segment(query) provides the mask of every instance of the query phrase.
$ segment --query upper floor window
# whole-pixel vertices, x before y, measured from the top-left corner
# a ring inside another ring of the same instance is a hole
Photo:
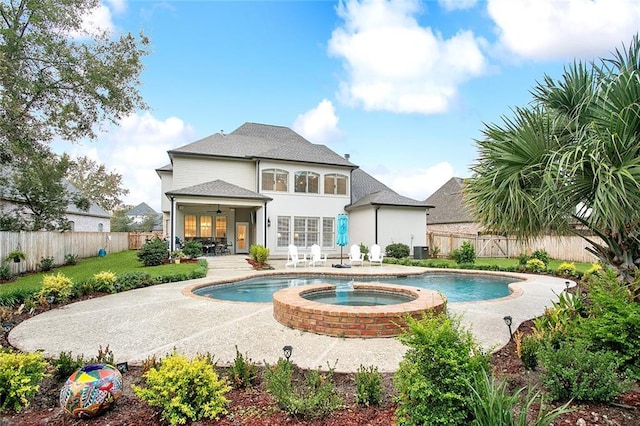
[[[337,174],[328,174],[324,176],[324,193],[328,194],[347,195],[348,179],[347,175]]]
[[[98,230],[99,232],[103,232],[104,227],[103,223],[98,223]]]
[[[278,169],[266,169],[262,171],[262,190],[271,191],[275,191],[288,192],[288,173],[286,170]]]
[[[313,172],[307,171],[295,172],[295,193],[319,193],[319,174]]]

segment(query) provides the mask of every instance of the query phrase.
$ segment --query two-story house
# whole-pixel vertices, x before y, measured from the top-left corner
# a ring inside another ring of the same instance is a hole
[[[317,243],[328,256],[336,257],[342,252],[336,242],[337,214],[349,214],[349,243],[370,245],[377,243],[383,247],[394,242],[423,246],[426,233],[426,212],[430,206],[424,202],[401,196],[360,169],[345,156],[341,156],[323,145],[313,144],[287,127],[250,123],[246,123],[229,134],[218,133],[169,151],[170,163],[156,170],[161,180],[163,231],[171,240],[193,238],[223,240],[229,244],[232,253],[248,253],[251,244],[260,244],[269,247],[272,257],[286,256],[288,245],[293,244],[304,250]]]

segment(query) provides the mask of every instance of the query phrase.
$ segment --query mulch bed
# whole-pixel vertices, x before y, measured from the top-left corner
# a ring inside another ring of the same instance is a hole
[[[365,407],[355,403],[354,374],[335,374],[337,391],[344,395],[345,407],[327,418],[315,420],[304,420],[293,418],[280,411],[273,399],[260,384],[246,390],[232,390],[227,396],[231,402],[228,408],[229,414],[218,421],[203,420],[193,424],[230,426],[245,425],[264,426],[297,425],[321,426],[394,425],[395,407],[393,396],[392,374],[384,374],[385,398],[380,406]],[[123,376],[125,384],[124,394],[113,409],[91,420],[77,420],[64,413],[58,402],[58,395],[64,381],[57,381],[50,377],[44,381],[39,392],[31,402],[31,406],[21,413],[0,415],[0,426],[79,425],[108,426],[121,425],[140,426],[162,425],[158,411],[136,397],[130,387],[131,384],[143,384],[141,367],[133,366]],[[586,425],[615,426],[640,425],[640,381],[631,391],[608,404],[573,404],[575,411],[562,416],[554,425]],[[491,366],[495,374],[506,379],[511,390],[526,386],[540,386],[539,372],[526,371],[516,353],[513,341],[492,355]],[[35,312],[12,316],[11,320],[16,324],[46,309],[40,306]],[[528,321],[521,325],[518,331],[524,334],[530,333],[534,322]],[[4,347],[9,346],[3,333],[0,342]],[[99,293],[82,298],[100,297]],[[225,371],[220,369],[219,374],[224,375]]]

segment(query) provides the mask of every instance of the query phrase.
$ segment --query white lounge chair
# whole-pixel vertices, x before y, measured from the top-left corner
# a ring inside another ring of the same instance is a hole
[[[384,255],[382,254],[380,246],[376,244],[375,244],[370,247],[369,254],[368,253],[369,258],[370,266],[374,264],[374,263],[378,263],[381,267],[382,266],[383,260]]]
[[[355,244],[351,246],[349,254],[349,264],[352,265],[359,263],[362,267],[364,260],[364,253],[361,253],[359,245]]]
[[[321,249],[319,245],[315,244],[311,246],[311,257],[309,261],[309,265],[311,266],[315,266],[317,264],[322,264],[326,266],[327,257],[326,252],[324,255],[321,251]]]
[[[285,267],[293,266],[295,269],[300,262],[305,267],[307,263],[306,253],[300,258],[297,247],[292,244],[288,246],[288,252],[287,261]]]

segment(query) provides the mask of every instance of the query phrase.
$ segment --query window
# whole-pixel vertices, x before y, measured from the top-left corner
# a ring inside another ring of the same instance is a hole
[[[212,235],[212,217],[210,216],[201,216],[200,219],[200,237],[206,237],[210,238]]]
[[[328,194],[347,195],[348,179],[347,175],[337,174],[328,174],[324,176],[324,193]]]
[[[98,223],[98,232],[102,232],[104,227],[103,223]]]
[[[227,217],[225,216],[216,216],[215,221],[215,238],[217,239],[226,238],[227,228]]]
[[[184,238],[192,238],[197,236],[196,221],[196,216],[192,215],[185,215],[184,220]]]
[[[277,219],[277,247],[287,247],[290,243],[290,217],[283,217],[279,216]]]
[[[294,233],[293,244],[299,247],[308,248],[315,244],[319,244],[319,218],[307,217],[294,217]]]
[[[305,171],[295,172],[295,192],[300,193],[319,193],[319,174],[313,172]]]
[[[273,191],[288,192],[288,173],[286,170],[278,169],[266,169],[262,171],[262,190]]]
[[[333,248],[335,240],[335,218],[322,218],[322,248]]]

